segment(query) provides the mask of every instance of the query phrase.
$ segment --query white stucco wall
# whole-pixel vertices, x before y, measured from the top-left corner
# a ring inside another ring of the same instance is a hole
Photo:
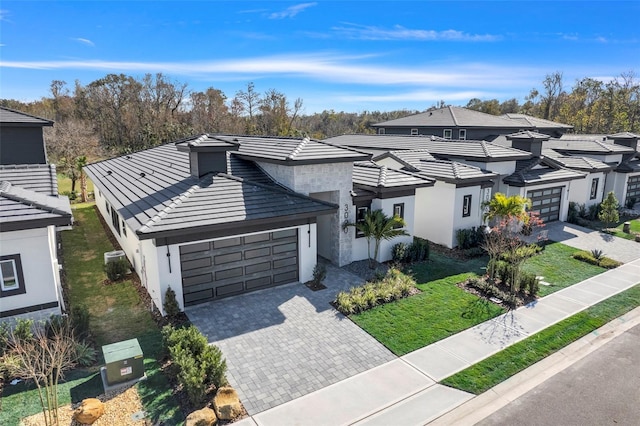
[[[574,202],[580,204],[585,204],[586,208],[591,205],[600,203],[603,199],[603,195],[605,190],[605,173],[601,172],[597,172],[595,173],[591,173],[584,179],[578,179],[569,182],[568,189],[568,198],[569,202]],[[590,199],[591,187],[593,179],[599,179],[598,183],[598,187],[595,199]]]
[[[317,164],[293,166],[259,162],[260,167],[275,180],[294,191],[306,195],[312,196],[316,193],[334,192],[331,197],[331,202],[339,205],[339,211],[330,216],[330,236],[321,235],[320,239],[328,238],[330,261],[340,266],[351,263],[353,234],[343,232],[342,225],[346,219],[350,222],[355,221],[355,208],[352,204],[351,192],[352,186],[353,163],[349,162],[343,163]]]
[[[400,236],[388,241],[381,240],[378,258],[377,260],[381,262],[387,261],[392,259],[392,247],[396,244],[402,242],[409,244],[413,241],[415,214],[415,196],[400,197],[385,199],[373,199],[371,205],[371,210],[381,210],[388,216],[392,216],[394,204],[404,203],[404,218],[407,225],[404,229],[410,235],[404,236]],[[353,251],[353,261],[368,259],[369,257],[366,238],[355,238],[355,228],[349,228],[348,232],[354,236]],[[375,240],[371,240],[371,256],[373,256],[375,248]]]
[[[55,237],[55,230],[51,227],[51,229],[45,228],[7,232],[0,233],[0,255],[20,255],[26,293],[0,298],[0,311],[4,312],[52,302],[60,302],[60,296],[57,282],[58,272],[57,258],[52,257],[52,251],[56,246],[55,241],[51,241],[51,236]],[[52,309],[48,309],[48,313],[60,314],[60,307]],[[27,314],[26,317],[34,317],[34,315]]]
[[[483,200],[481,194],[482,189],[479,185],[467,187],[456,188],[455,199],[455,204],[453,212],[453,222],[452,237],[450,245],[447,247],[456,247],[457,245],[456,231],[460,229],[466,229],[474,227],[478,227],[483,224],[482,215],[482,209],[481,205]],[[463,207],[464,197],[471,194],[471,210],[469,216],[463,217]]]
[[[416,236],[450,247],[452,243],[452,232],[454,224],[453,210],[455,205],[456,191],[455,185],[437,181],[433,187],[419,188],[416,191],[414,232]]]

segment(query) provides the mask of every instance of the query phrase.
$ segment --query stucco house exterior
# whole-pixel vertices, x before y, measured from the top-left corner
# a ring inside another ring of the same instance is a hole
[[[94,183],[97,206],[160,311],[168,286],[175,291],[181,307],[287,283],[309,281],[319,255],[339,266],[367,258],[366,244],[353,227],[344,228],[345,222],[357,222],[365,210],[381,208],[388,216],[397,211],[403,214],[411,232],[415,189],[433,185],[433,179],[369,164],[370,154],[325,142],[308,139],[217,135],[199,135],[187,139],[88,165],[84,170]],[[390,245],[384,245],[380,260],[389,259]]]
[[[72,224],[73,219],[68,198],[58,195],[57,179],[55,166],[46,164],[46,154],[42,133],[42,126],[53,125],[50,121],[0,107],[0,150],[3,160],[0,166],[0,318],[11,318],[26,317],[43,320],[52,314],[60,314],[64,309],[58,255],[57,231],[67,228]],[[20,160],[21,164],[8,164],[4,162]],[[21,130],[24,130],[25,138],[21,139]]]

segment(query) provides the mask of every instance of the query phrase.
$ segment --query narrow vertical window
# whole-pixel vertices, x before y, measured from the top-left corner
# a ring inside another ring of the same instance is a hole
[[[472,195],[465,195],[463,199],[463,207],[462,216],[465,217],[469,217],[471,213],[471,209]]]
[[[393,214],[394,216],[398,216],[399,218],[404,219],[404,203],[398,203],[393,205]],[[401,228],[401,226],[396,226],[396,228]]]
[[[599,178],[594,178],[592,181],[590,193],[590,198],[591,200],[596,199],[598,190]]]
[[[364,222],[366,214],[369,212],[370,208],[369,206],[360,206],[362,207],[357,207],[356,212],[356,224],[359,224]],[[356,238],[360,238],[364,237],[364,233],[362,232],[356,227]]]

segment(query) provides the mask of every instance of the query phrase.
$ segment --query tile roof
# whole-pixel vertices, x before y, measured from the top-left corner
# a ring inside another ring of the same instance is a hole
[[[354,185],[363,186],[374,188],[411,188],[431,186],[435,183],[434,179],[404,170],[397,170],[371,162],[359,162],[354,164],[353,175],[353,181]]]
[[[537,132],[528,130],[525,130],[506,135],[506,139],[509,140],[549,140],[551,136]]]
[[[215,138],[223,141],[239,143],[238,153],[241,157],[252,160],[291,164],[307,164],[364,161],[370,158],[369,154],[349,148],[335,145],[329,142],[305,138],[264,137],[248,136],[215,135]]]
[[[562,139],[551,139],[548,141],[543,142],[543,148],[548,148],[560,152],[570,152],[580,153],[603,154],[630,153],[636,152],[634,149],[620,145],[591,139],[578,140],[561,138]]]
[[[0,124],[3,125],[11,124],[22,125],[30,125],[51,126],[53,125],[53,121],[41,118],[25,113],[4,107],[0,107]]]
[[[576,170],[589,171],[603,171],[612,170],[614,166],[592,158],[579,156],[566,156],[550,149],[543,149],[542,154],[551,161],[562,167]]]
[[[491,128],[522,129],[522,123],[506,118],[484,113],[466,108],[451,106],[437,109],[389,121],[373,124],[372,127],[444,127]]]
[[[368,135],[358,134],[356,135],[343,135],[327,139],[328,142],[340,145],[353,147],[364,150],[370,149],[381,150],[426,150],[435,156],[441,158],[461,158],[479,161],[504,161],[531,158],[531,153],[510,147],[506,147],[483,141],[463,140],[449,140],[435,137],[392,135]]]
[[[618,172],[625,173],[631,173],[640,172],[640,159],[638,158],[633,158],[626,161],[624,161],[614,169]]]
[[[503,181],[509,185],[519,187],[538,184],[558,182],[562,182],[586,177],[587,173],[567,169],[559,166],[542,158],[536,157],[529,160],[524,160],[516,162],[516,169],[513,174],[504,178]]]
[[[44,227],[51,225],[62,226],[71,225],[73,221],[69,200],[65,197],[54,196],[17,186],[8,181],[2,180],[0,184],[0,230],[5,231],[11,231]]]
[[[194,150],[198,151],[198,148],[212,150],[210,149],[229,150],[236,150],[239,145],[238,142],[222,140],[212,135],[206,134],[193,136],[179,141],[174,142],[178,149],[187,151]]]
[[[28,164],[26,165],[0,165],[0,181],[9,181],[13,185],[48,195],[57,196],[58,192],[56,169],[55,165],[37,164]]]
[[[174,144],[166,144],[157,147],[88,165],[85,170],[94,183],[104,192],[110,194],[108,198],[130,227],[144,238],[152,238],[159,232],[174,232],[179,229],[195,232],[202,227],[224,227],[236,222],[302,215],[314,216],[336,210],[334,205],[314,200],[281,188],[254,164],[236,157],[236,154],[227,153],[228,173],[211,174],[198,178],[191,176],[189,166],[189,153],[178,150]]]
[[[525,114],[513,113],[508,113],[501,116],[512,120],[516,122],[522,123],[523,127],[530,127],[534,129],[541,128],[553,128],[564,129],[568,130],[573,128],[573,126],[540,118],[531,116]]]
[[[391,151],[375,158],[392,158],[404,165],[407,170],[439,180],[451,183],[460,183],[472,181],[486,181],[497,177],[497,174],[483,170],[479,168],[454,161],[442,160],[436,159],[427,150],[408,150],[406,151]]]

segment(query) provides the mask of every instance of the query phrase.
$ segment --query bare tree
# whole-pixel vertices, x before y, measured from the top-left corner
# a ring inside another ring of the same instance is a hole
[[[37,388],[46,426],[59,426],[58,411],[58,394],[57,387],[59,382],[64,376],[64,372],[75,365],[76,355],[76,345],[71,328],[67,321],[60,321],[56,326],[50,327],[49,336],[42,325],[35,326],[32,338],[25,339],[16,336],[12,333],[9,343],[10,353],[17,362],[14,367],[16,376],[34,380]]]

